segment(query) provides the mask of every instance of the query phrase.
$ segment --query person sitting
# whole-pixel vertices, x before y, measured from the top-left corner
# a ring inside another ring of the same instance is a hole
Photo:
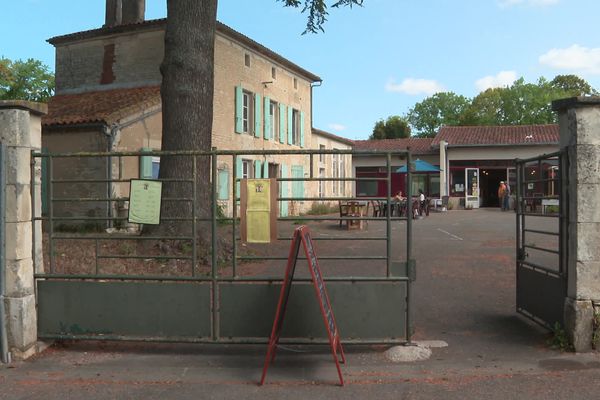
[[[405,199],[401,190],[399,191],[398,191],[394,197],[394,200],[397,202],[401,202],[405,200]]]

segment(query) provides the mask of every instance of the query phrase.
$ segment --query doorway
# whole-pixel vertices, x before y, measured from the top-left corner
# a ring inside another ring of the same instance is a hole
[[[480,177],[481,197],[481,207],[499,207],[498,189],[500,181],[506,181],[506,174],[507,176],[506,167],[501,169],[481,169]]]

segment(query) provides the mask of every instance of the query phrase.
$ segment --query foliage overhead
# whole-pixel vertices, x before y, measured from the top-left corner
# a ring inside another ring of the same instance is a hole
[[[442,125],[514,125],[547,124],[556,123],[556,113],[552,111],[551,106],[552,101],[563,98],[588,95],[598,95],[598,91],[590,86],[585,80],[575,75],[559,75],[550,81],[542,77],[535,83],[528,83],[522,78],[518,79],[509,86],[498,88],[490,88],[480,93],[472,99],[468,99],[450,92],[444,93],[437,93],[416,104],[407,114],[408,119],[413,129],[417,131],[416,136],[427,137],[434,136]]]
[[[327,19],[328,12],[327,9],[328,8],[325,0],[277,0],[283,2],[285,7],[292,7],[297,8],[302,6],[302,13],[308,12],[306,29],[302,34],[311,33],[324,32],[323,26]],[[351,8],[354,6],[362,6],[364,1],[365,0],[338,0],[331,5],[331,7],[336,8],[343,6],[347,6]]]
[[[7,58],[2,57],[0,60],[0,100],[24,100],[40,102],[46,102],[53,95],[55,85],[54,76],[47,66],[40,61],[31,58],[26,61],[19,60],[13,61]]]
[[[440,126],[447,125],[458,125],[462,115],[469,105],[469,99],[461,95],[458,95],[452,92],[439,92],[418,103],[409,111],[407,116],[411,126],[417,130],[417,136],[422,137],[434,137]]]
[[[399,116],[391,116],[384,120],[380,120],[376,122],[369,140],[380,139],[389,139],[406,138],[410,136],[410,127],[406,118]]]

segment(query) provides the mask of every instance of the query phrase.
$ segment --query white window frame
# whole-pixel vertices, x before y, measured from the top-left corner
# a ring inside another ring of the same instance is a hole
[[[154,179],[158,179],[159,175],[160,167],[160,157],[153,156],[151,160],[152,168],[152,178]],[[158,173],[155,177],[154,170],[154,166],[157,165],[158,165]]]
[[[242,131],[247,134],[253,135],[254,125],[254,93],[244,90],[243,89],[242,96]]]
[[[325,197],[325,181],[319,181],[318,190],[318,197],[322,198]],[[325,169],[324,167],[320,167],[319,170],[319,178],[325,178]]]
[[[337,154],[333,154],[332,157],[332,178],[338,178],[338,172],[339,174],[338,165],[338,159],[339,155]],[[338,191],[338,181],[333,180],[335,181],[332,181],[332,193],[333,195],[337,195]]]
[[[345,155],[343,154],[341,155],[340,156],[339,167],[340,171],[339,174],[340,178],[345,178],[346,174],[345,173]],[[346,191],[346,182],[344,181],[340,181],[340,194],[345,197]]]
[[[296,109],[292,109],[292,145],[296,145],[299,146],[300,144],[300,111]]]
[[[273,140],[279,140],[279,104],[275,101],[270,101],[269,116],[271,120],[271,131],[270,133]]]
[[[254,164],[253,160],[243,159],[242,162],[242,179],[252,179],[254,176]]]

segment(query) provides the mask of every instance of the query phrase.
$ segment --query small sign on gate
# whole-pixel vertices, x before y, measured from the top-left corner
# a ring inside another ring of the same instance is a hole
[[[131,179],[130,184],[130,196],[129,205],[128,222],[133,223],[158,225],[160,222],[162,187],[162,182],[157,180],[137,179]]]

